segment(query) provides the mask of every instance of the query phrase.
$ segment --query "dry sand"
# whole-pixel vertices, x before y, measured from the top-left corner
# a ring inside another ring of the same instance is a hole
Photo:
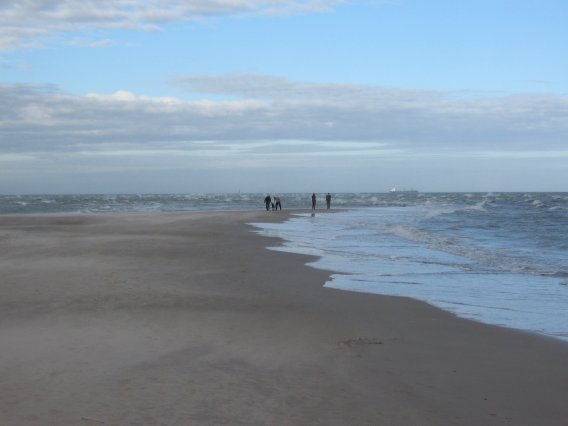
[[[0,216],[0,425],[507,425],[568,425],[568,345],[560,341],[463,320],[414,300],[351,293],[322,288],[328,273],[303,266],[310,258],[263,249],[278,242],[256,235],[246,223],[285,217],[286,213],[260,212],[68,216]]]

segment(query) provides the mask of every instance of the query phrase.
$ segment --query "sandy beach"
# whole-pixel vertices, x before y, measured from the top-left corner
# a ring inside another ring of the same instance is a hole
[[[322,287],[330,273],[305,266],[310,257],[267,250],[279,241],[257,235],[247,223],[284,219],[290,212],[255,212],[0,216],[0,425],[414,425],[568,425],[568,344],[553,339],[464,320],[420,302],[408,299],[345,292]]]

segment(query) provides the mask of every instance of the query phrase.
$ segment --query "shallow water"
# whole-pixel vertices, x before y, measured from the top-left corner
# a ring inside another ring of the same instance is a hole
[[[464,317],[482,322],[530,331],[568,340],[568,194],[420,194],[392,197],[392,203],[388,202],[389,193],[376,198],[374,207],[359,207],[333,214],[300,215],[283,224],[257,224],[262,234],[284,238],[285,246],[275,249],[315,255],[321,258],[311,266],[342,272],[333,276],[326,286],[346,290],[416,298]]]

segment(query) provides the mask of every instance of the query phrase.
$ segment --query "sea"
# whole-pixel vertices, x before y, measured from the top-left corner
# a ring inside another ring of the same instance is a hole
[[[409,297],[423,301],[461,317],[484,323],[522,330],[568,341],[568,193],[430,193],[398,191],[393,193],[352,193],[332,194],[332,209],[328,212],[325,207],[325,194],[318,194],[317,210],[311,211],[311,193],[279,194],[284,208],[305,209],[284,223],[253,223],[257,233],[282,239],[282,244],[270,249],[312,255],[318,258],[309,266],[334,271],[325,287],[357,292]],[[0,196],[0,214],[59,213],[95,214],[133,212],[264,210],[264,194],[240,193],[236,194],[102,195],[22,195]]]

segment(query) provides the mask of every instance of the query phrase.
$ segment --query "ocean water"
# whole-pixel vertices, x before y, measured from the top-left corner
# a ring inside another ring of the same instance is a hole
[[[325,286],[343,290],[409,297],[424,301],[462,317],[486,323],[538,333],[568,341],[568,193],[429,194],[415,193],[389,194],[348,194],[336,197],[334,202],[350,209],[333,214],[323,212],[301,214],[282,224],[255,224],[263,235],[280,237],[285,240],[284,246],[272,249],[315,255],[320,258],[310,266],[338,271]]]
[[[324,194],[318,194],[318,208],[313,216],[309,210],[282,224],[254,224],[261,234],[283,238],[285,245],[272,249],[316,255],[320,258],[310,266],[337,271],[325,286],[351,291],[413,297],[469,319],[543,334],[568,341],[568,193],[431,193],[397,192],[372,194],[368,193],[334,194],[332,204],[335,214],[328,214],[324,209]],[[20,195],[0,196],[0,214],[57,213],[74,213],[89,214],[134,212],[264,210],[264,194],[238,194],[109,195]],[[311,193],[280,194],[284,208],[311,208]]]
[[[249,193],[234,193],[218,194],[194,193],[192,194],[128,194],[106,195],[79,194],[73,195],[0,195],[0,214],[66,213],[106,213],[189,211],[223,211],[264,209],[264,199],[267,194]],[[311,206],[311,194],[299,193],[281,195],[283,208],[302,208]]]

